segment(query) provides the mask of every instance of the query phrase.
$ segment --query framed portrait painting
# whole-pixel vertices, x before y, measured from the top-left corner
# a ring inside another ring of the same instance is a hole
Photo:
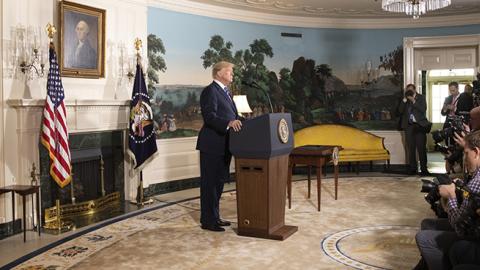
[[[104,77],[105,63],[105,10],[65,1],[60,2],[60,47],[59,61],[60,71],[62,76],[71,77],[96,78]]]

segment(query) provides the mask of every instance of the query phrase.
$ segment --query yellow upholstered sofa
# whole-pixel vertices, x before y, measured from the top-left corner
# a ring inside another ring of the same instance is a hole
[[[384,138],[356,128],[337,124],[321,124],[304,128],[295,132],[294,135],[294,146],[297,147],[307,145],[339,145],[344,148],[339,153],[339,162],[357,162],[357,173],[358,171],[358,163],[361,161],[370,161],[370,165],[372,166],[372,161],[384,160],[389,166],[390,162],[390,154],[384,145]]]

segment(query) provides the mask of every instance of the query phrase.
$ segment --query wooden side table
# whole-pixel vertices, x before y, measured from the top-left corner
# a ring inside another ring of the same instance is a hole
[[[321,184],[322,166],[332,161],[332,155],[336,149],[339,151],[343,149],[341,146],[329,145],[308,145],[299,147],[293,149],[289,157],[289,168],[287,189],[288,193],[288,198],[289,210],[291,207],[292,179],[292,171],[296,164],[303,164],[308,166],[308,198],[310,198],[311,181],[310,180],[310,172],[311,166],[315,166],[317,169],[317,187],[318,207],[318,211],[320,211],[321,199]],[[337,200],[338,186],[338,163],[334,164],[335,190],[335,200]]]
[[[41,233],[41,216],[40,212],[41,206],[40,208],[41,203],[40,198],[40,186],[22,185],[9,185],[11,186],[0,187],[0,194],[11,192],[12,194],[12,210],[13,222],[15,219],[15,193],[16,193],[22,196],[23,210],[23,224],[24,242],[26,242],[26,196],[32,194],[32,218],[34,214],[33,204],[34,196],[35,194],[37,198],[37,223],[39,237]]]

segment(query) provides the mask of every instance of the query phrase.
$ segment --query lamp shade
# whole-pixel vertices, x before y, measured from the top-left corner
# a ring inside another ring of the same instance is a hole
[[[235,95],[234,97],[233,95],[233,100],[235,103],[238,113],[251,113],[252,111],[248,103],[247,96],[245,95]]]

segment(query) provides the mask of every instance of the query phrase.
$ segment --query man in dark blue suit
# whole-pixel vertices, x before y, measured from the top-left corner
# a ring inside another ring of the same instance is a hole
[[[228,131],[231,127],[236,132],[240,130],[242,125],[228,87],[233,80],[233,64],[222,61],[217,63],[213,66],[212,75],[214,81],[203,90],[200,99],[201,110],[204,123],[201,129],[198,137],[196,150],[200,150],[200,163],[201,173],[200,186],[201,208],[201,216],[200,220],[202,229],[214,231],[225,231],[224,226],[229,226],[231,222],[220,219],[219,206],[219,202],[223,191],[224,183],[229,180],[229,170],[231,158],[231,154],[229,150],[229,140]]]

